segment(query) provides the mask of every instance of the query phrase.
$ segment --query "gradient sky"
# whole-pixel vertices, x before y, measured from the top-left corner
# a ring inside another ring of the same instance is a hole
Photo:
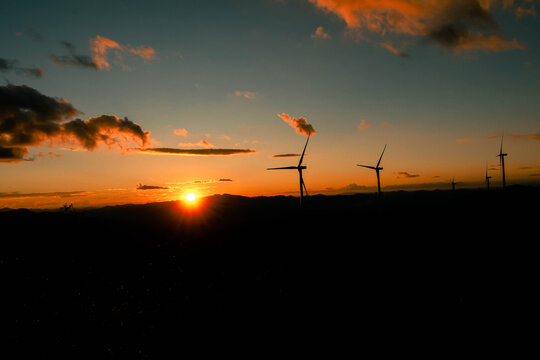
[[[22,146],[29,151],[21,158],[0,160],[0,207],[55,207],[66,202],[79,206],[181,199],[190,190],[202,195],[225,193],[253,196],[298,193],[298,174],[286,171],[265,171],[269,167],[296,165],[299,157],[271,157],[280,154],[301,154],[306,138],[277,114],[303,119],[315,129],[306,152],[304,177],[309,193],[333,194],[345,191],[372,192],[376,184],[375,173],[356,164],[374,165],[386,143],[381,182],[384,190],[449,188],[452,177],[463,187],[482,186],[487,163],[493,186],[500,186],[499,147],[503,132],[508,184],[523,184],[540,181],[540,25],[538,1],[484,0],[308,0],[94,1],[90,2],[3,0],[0,28],[0,74],[5,92],[25,86],[46,97],[63,99],[80,112],[72,117],[85,121],[105,115],[124,118],[150,133],[144,147],[134,136],[115,142],[114,128],[107,128],[110,141],[89,149],[63,127],[70,119],[57,120],[64,137],[57,136]],[[141,147],[167,149],[253,150],[233,155],[157,155],[137,150]],[[11,135],[0,129],[0,147],[12,148]]]

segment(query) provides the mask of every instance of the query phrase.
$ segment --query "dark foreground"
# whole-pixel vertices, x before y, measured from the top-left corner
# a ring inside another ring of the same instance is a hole
[[[416,349],[415,354],[435,346],[436,354],[463,353],[466,345],[475,345],[477,350],[498,349],[513,338],[525,343],[533,339],[534,332],[526,329],[537,312],[538,262],[537,253],[540,189],[515,187],[507,191],[399,192],[386,194],[380,205],[372,195],[310,197],[300,213],[296,197],[248,198],[224,195],[205,199],[197,211],[183,208],[176,202],[111,207],[63,212],[37,212],[14,210],[0,213],[0,278],[2,286],[2,305],[0,312],[3,342],[20,353],[65,354],[98,358],[106,355],[151,356],[157,353],[182,352],[193,338],[206,339],[208,348],[215,347],[215,336],[229,339],[229,345],[244,348],[255,340],[267,343],[260,353],[291,343],[303,353],[362,354],[375,348],[381,355],[390,350]]]

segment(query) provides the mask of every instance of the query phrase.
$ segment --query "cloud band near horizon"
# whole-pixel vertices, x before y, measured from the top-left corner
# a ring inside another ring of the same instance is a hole
[[[168,155],[191,156],[226,156],[244,154],[256,153],[256,151],[251,149],[224,149],[216,148],[194,149],[166,148],[133,148],[129,150],[140,152],[143,153],[158,155]]]

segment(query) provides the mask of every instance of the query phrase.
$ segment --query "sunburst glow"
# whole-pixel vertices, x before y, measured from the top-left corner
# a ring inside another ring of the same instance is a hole
[[[197,198],[195,194],[193,193],[188,193],[185,197],[186,200],[190,202],[194,202],[196,199]]]

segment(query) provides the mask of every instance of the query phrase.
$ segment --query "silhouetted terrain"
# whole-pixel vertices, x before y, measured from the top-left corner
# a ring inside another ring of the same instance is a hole
[[[340,343],[334,354],[363,342],[383,341],[393,333],[420,338],[426,342],[450,341],[454,347],[479,341],[479,336],[501,336],[509,329],[525,339],[529,335],[519,329],[536,303],[536,227],[540,190],[533,187],[509,187],[506,192],[471,190],[385,193],[380,204],[374,195],[309,196],[300,212],[297,197],[247,197],[218,195],[203,199],[197,209],[185,208],[178,202],[115,206],[89,210],[38,212],[17,209],[0,213],[0,262],[3,304],[0,315],[8,344],[22,351],[63,352],[100,356],[107,354],[151,355],[167,344],[181,347],[181,333],[221,332],[224,336],[239,328],[255,337],[272,333],[280,344],[292,338],[297,344],[307,338],[312,346],[331,347],[331,340]]]

